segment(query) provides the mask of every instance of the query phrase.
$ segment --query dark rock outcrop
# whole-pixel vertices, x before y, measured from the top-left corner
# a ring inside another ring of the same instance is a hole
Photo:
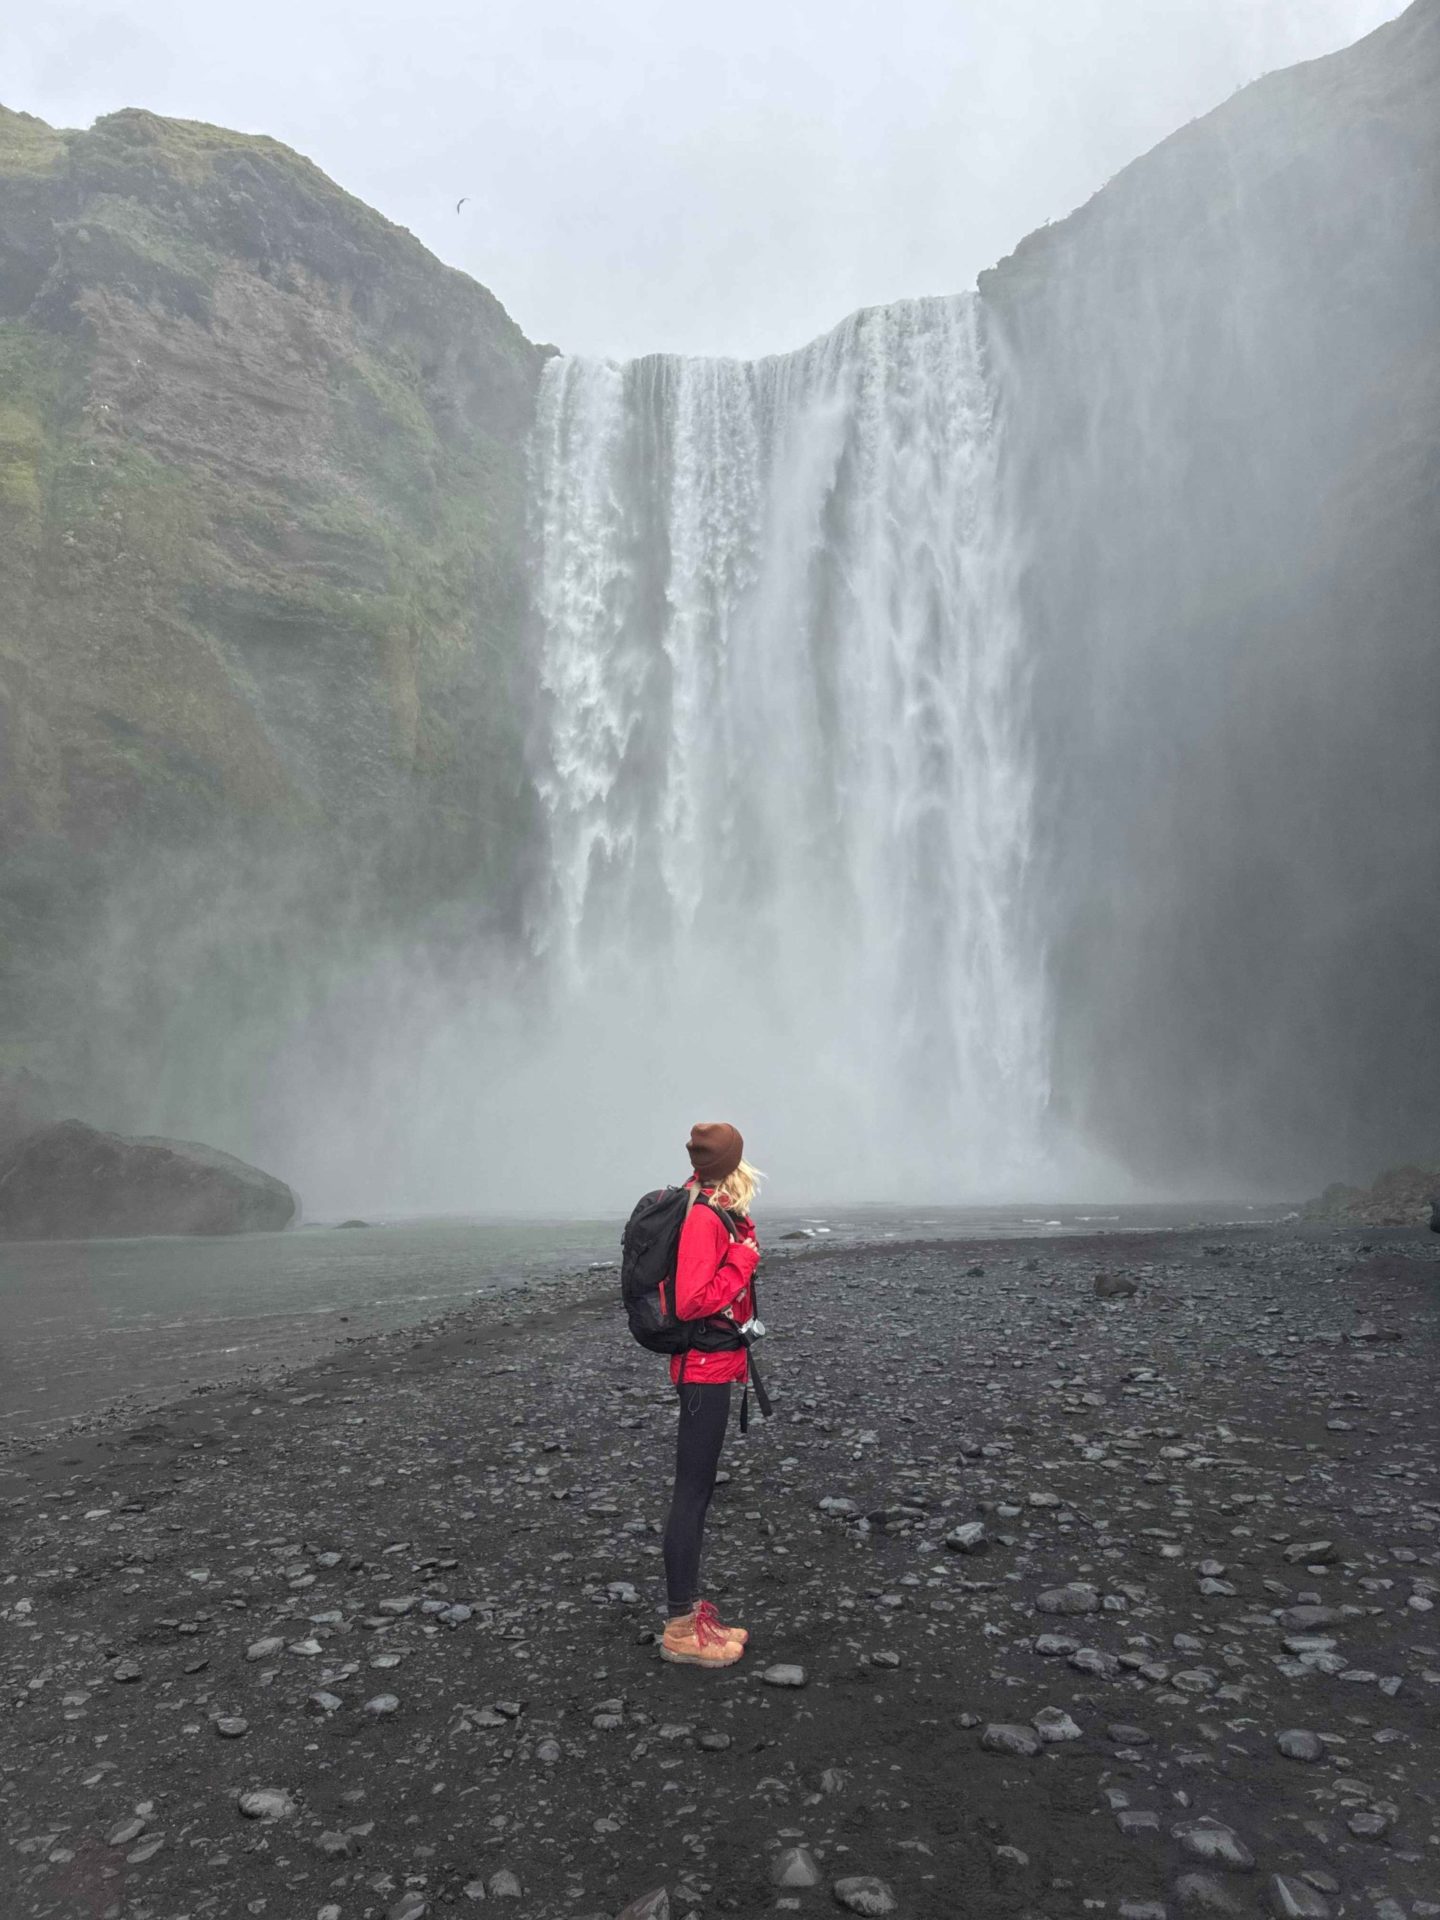
[[[22,1239],[221,1234],[283,1229],[296,1219],[297,1196],[282,1181],[232,1156],[197,1143],[147,1138],[129,1139],[69,1119],[30,1136],[11,1152],[0,1171],[0,1238]]]
[[[1427,1222],[1439,1232],[1440,1203],[1435,1196],[1440,1193],[1440,1170],[1411,1165],[1384,1170],[1369,1189],[1334,1183],[1302,1209],[1302,1217],[1310,1221],[1369,1226],[1420,1226]]]
[[[1081,1133],[1155,1179],[1304,1192],[1323,1168],[1411,1159],[1434,1141],[1435,1067],[1418,1039],[1440,1025],[1440,766],[1436,731],[1440,563],[1440,0],[1420,0],[1394,22],[1335,55],[1269,75],[1138,159],[1074,215],[1032,235],[979,283],[1006,392],[1009,476],[1029,538],[1022,586],[1042,778],[1036,873],[1052,922],[1055,1105]]]

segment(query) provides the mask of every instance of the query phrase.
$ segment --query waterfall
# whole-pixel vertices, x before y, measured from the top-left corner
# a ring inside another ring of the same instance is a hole
[[[959,1198],[1035,1182],[1041,1168],[1048,1085],[1044,969],[1027,882],[1034,777],[1017,581],[1021,556],[1003,501],[998,413],[975,296],[913,300],[860,313],[801,351],[750,362],[655,356],[627,363],[557,357],[546,368],[532,450],[541,715],[532,755],[549,838],[548,880],[536,909],[532,940],[558,1035],[625,1107],[649,1094],[684,1118],[735,1117],[761,1160],[815,1192]]]

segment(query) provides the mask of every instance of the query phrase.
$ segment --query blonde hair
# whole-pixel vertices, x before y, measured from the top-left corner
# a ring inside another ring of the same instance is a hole
[[[765,1177],[763,1173],[742,1158],[735,1170],[715,1187],[713,1197],[721,1206],[741,1214],[749,1214],[757,1195],[760,1181]]]

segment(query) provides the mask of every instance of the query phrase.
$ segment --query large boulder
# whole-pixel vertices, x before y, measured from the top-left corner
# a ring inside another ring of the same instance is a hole
[[[285,1228],[296,1218],[297,1196],[282,1181],[230,1155],[201,1144],[150,1137],[128,1138],[98,1130],[76,1120],[66,1120],[29,1135],[0,1162],[0,1238],[26,1239],[234,1233]]]

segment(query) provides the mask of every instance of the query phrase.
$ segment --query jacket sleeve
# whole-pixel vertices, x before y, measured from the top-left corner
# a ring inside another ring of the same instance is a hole
[[[675,1310],[679,1319],[700,1319],[722,1311],[743,1295],[760,1257],[754,1249],[731,1241],[722,1222],[708,1205],[693,1205],[682,1229],[677,1256]]]

